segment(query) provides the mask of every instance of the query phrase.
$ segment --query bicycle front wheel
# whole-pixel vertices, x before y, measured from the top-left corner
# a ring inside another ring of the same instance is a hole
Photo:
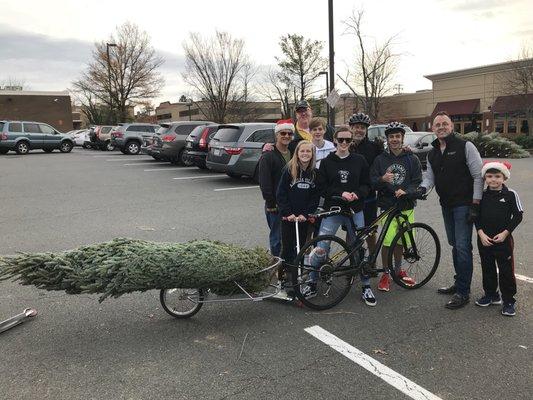
[[[440,261],[440,252],[441,254],[440,242],[436,233],[431,227],[423,223],[412,223],[410,226],[402,229],[398,232],[392,241],[388,254],[388,267],[395,283],[404,288],[409,289],[416,289],[426,284],[432,278],[436,271]],[[401,263],[395,263],[394,254],[402,253]]]
[[[296,295],[307,307],[317,310],[323,310],[331,308],[341,302],[348,293],[350,289],[355,266],[354,256],[350,255],[350,249],[345,241],[333,235],[321,235],[307,242],[302,248],[296,259],[296,270],[292,272],[292,281]],[[329,244],[329,252],[325,252],[321,246]]]

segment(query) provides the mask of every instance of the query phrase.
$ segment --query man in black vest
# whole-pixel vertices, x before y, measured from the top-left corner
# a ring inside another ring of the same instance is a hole
[[[450,309],[457,309],[466,305],[469,301],[470,288],[473,268],[472,239],[473,222],[479,214],[479,204],[483,190],[483,182],[481,174],[482,162],[479,152],[472,143],[463,140],[454,134],[452,121],[446,112],[438,112],[434,118],[432,129],[438,138],[432,143],[433,148],[428,154],[427,172],[421,186],[427,190],[434,185],[439,196],[448,241],[452,248],[453,263],[455,271],[455,283],[449,287],[440,288],[438,292],[442,294],[453,294],[452,298],[445,306]]]

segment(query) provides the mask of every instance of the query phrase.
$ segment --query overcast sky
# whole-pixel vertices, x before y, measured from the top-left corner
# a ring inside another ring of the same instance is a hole
[[[166,61],[161,71],[167,83],[158,101],[177,101],[180,95],[189,91],[179,76],[183,66],[182,43],[191,31],[211,36],[217,28],[245,40],[247,51],[258,66],[274,64],[279,51],[279,37],[288,33],[295,33],[326,42],[324,55],[327,56],[328,27],[327,20],[327,0],[290,1],[272,0],[262,2],[209,0],[183,2],[164,0],[141,1],[135,0],[77,0],[26,0],[22,1],[0,0],[0,83],[8,77],[24,81],[31,90],[67,90],[89,62],[94,42],[106,40],[116,26],[128,21],[137,24],[151,36],[153,46]],[[410,0],[403,2],[388,0],[358,1],[334,0],[336,71],[342,73],[354,58],[355,38],[346,34],[343,22],[353,11],[362,7],[366,10],[364,30],[369,37],[379,41],[395,34],[399,34],[395,49],[403,54],[395,82],[401,84],[406,92],[430,88],[431,84],[423,75],[506,61],[515,57],[524,45],[533,46],[533,13],[531,0]],[[336,86],[345,91],[339,80]]]

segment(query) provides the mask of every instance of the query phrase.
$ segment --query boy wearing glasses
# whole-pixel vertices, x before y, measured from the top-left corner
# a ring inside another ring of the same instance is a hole
[[[339,206],[344,207],[347,203],[334,200],[334,196],[343,197],[354,212],[353,221],[356,227],[364,227],[364,218],[363,214],[364,198],[368,195],[370,187],[369,178],[369,167],[364,157],[358,154],[350,154],[350,146],[353,139],[349,126],[342,126],[334,133],[334,140],[337,146],[337,150],[326,157],[321,162],[318,174],[318,186],[324,198],[324,208],[328,209],[333,206]],[[341,215],[334,215],[323,219],[320,226],[319,235],[335,235],[341,225],[347,226],[348,242],[352,242],[355,236],[348,217]],[[311,255],[311,264],[318,267],[328,254],[330,243],[326,241],[318,243]],[[362,275],[362,299],[368,306],[376,306],[376,300],[370,286],[368,277]],[[316,291],[316,285],[310,285],[310,291]]]

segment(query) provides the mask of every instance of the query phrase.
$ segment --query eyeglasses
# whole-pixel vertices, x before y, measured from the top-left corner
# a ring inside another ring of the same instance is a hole
[[[291,136],[294,134],[291,132],[284,132],[282,131],[277,133],[281,136]]]
[[[352,138],[337,138],[337,142],[339,143],[343,143],[343,142],[348,144],[352,142]]]

